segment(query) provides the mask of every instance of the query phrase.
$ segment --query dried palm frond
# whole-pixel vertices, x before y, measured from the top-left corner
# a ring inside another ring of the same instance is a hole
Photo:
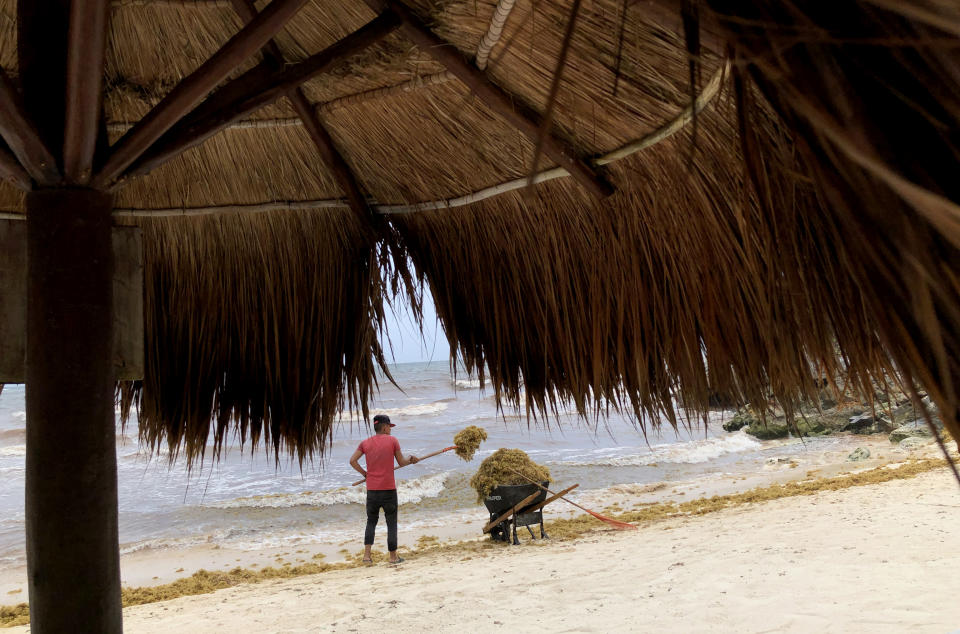
[[[960,9],[948,3],[848,1],[836,3],[737,3],[709,0],[715,23],[731,44],[745,79],[763,95],[759,103],[741,103],[741,117],[747,130],[759,106],[770,107],[788,129],[804,173],[809,175],[821,200],[822,233],[836,233],[834,252],[828,253],[863,293],[856,304],[846,308],[871,314],[884,351],[908,379],[908,387],[928,389],[954,436],[959,430],[960,395],[955,388],[960,371],[960,300],[957,267],[960,262],[960,185],[955,172],[960,158],[960,43],[956,36],[960,23]],[[772,203],[762,165],[767,146],[761,141],[743,155],[765,214],[775,216],[781,211]]]
[[[377,386],[376,369],[386,370],[377,332],[383,320],[381,281],[373,252],[365,245],[359,227],[349,212],[267,214],[243,217],[152,220],[143,224],[145,253],[146,375],[142,383],[126,386],[126,403],[137,405],[142,439],[153,449],[167,444],[172,461],[182,449],[189,463],[203,458],[209,442],[217,458],[232,432],[254,446],[262,439],[278,456],[282,449],[302,460],[321,456],[331,441],[332,427],[343,409],[358,410],[368,419],[367,404]]]

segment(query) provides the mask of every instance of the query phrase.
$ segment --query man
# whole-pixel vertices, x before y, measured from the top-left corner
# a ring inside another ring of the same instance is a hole
[[[381,507],[383,509],[388,529],[388,540],[389,560],[391,564],[398,564],[404,560],[397,555],[397,523],[398,501],[393,467],[394,457],[400,467],[416,463],[420,460],[415,456],[404,457],[401,451],[399,442],[390,434],[394,426],[387,415],[381,414],[374,417],[374,429],[376,434],[362,441],[350,459],[350,465],[365,478],[367,489],[366,507],[367,521],[364,539],[363,563],[372,563],[371,550]],[[366,471],[360,466],[359,460],[362,455],[366,456]]]

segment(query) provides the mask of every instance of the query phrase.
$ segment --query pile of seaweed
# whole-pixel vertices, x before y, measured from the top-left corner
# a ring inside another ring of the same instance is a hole
[[[482,428],[470,425],[455,435],[454,440],[456,447],[455,453],[462,459],[466,461],[472,460],[480,444],[488,438],[486,431]]]
[[[538,483],[549,481],[550,474],[548,469],[533,462],[525,452],[519,449],[499,449],[482,462],[477,472],[470,480],[470,486],[477,491],[479,504],[497,485],[507,485],[530,484],[531,480]]]

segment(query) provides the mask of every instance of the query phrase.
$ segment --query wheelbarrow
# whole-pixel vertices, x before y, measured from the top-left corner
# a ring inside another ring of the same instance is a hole
[[[530,534],[531,538],[536,539],[531,526],[539,524],[541,540],[549,538],[544,529],[542,508],[578,486],[573,485],[559,494],[547,498],[549,481],[545,481],[540,484],[500,485],[494,488],[489,495],[484,498],[484,503],[490,514],[490,521],[483,527],[483,532],[491,534],[492,539],[507,542],[512,540],[512,544],[518,545],[517,526],[525,526]]]

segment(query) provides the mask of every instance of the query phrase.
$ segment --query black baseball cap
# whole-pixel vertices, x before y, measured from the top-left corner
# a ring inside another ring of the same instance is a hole
[[[375,424],[380,423],[386,423],[391,427],[395,427],[396,425],[390,422],[389,416],[384,414],[379,414],[374,416],[373,420]]]

